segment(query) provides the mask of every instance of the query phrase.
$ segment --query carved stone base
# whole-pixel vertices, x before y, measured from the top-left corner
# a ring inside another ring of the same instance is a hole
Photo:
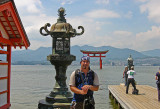
[[[41,99],[43,100],[40,100],[38,105],[38,109],[70,109],[70,104],[72,103],[50,103],[45,100],[46,99]]]

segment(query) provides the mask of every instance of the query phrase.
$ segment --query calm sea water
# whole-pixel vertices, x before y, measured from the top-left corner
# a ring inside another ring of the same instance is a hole
[[[37,109],[38,101],[45,98],[45,96],[49,94],[52,90],[55,84],[55,73],[54,66],[50,65],[36,65],[30,66],[32,65],[12,65],[11,84],[11,109]],[[122,77],[124,66],[103,66],[102,70],[99,69],[99,66],[91,66],[91,70],[92,68],[98,74],[100,82],[100,90],[94,93],[94,95],[96,103],[96,109],[113,109],[113,108],[110,102],[111,102],[109,98],[108,85],[118,85],[124,81]],[[155,80],[155,74],[158,70],[158,66],[135,66],[135,70],[137,74],[135,78],[138,84],[145,85],[149,85],[155,87],[156,87]],[[81,66],[69,66],[67,70],[67,83],[68,85],[70,75],[74,70],[80,67]]]

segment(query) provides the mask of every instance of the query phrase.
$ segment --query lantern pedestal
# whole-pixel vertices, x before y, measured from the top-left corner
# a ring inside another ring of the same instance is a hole
[[[48,96],[47,95],[45,101],[44,99],[39,101],[39,103],[38,108],[41,109],[53,109],[57,107],[61,109],[69,109],[70,107],[70,106],[72,99],[72,95],[70,91],[68,91],[68,88],[66,84],[66,78],[67,80],[66,73],[67,68],[76,58],[76,57],[72,55],[66,55],[62,54],[64,55],[54,54],[56,55],[51,55],[47,56],[47,61],[48,59],[51,63],[51,64],[55,66],[56,72],[56,77],[55,75],[56,82],[54,87],[50,94]]]

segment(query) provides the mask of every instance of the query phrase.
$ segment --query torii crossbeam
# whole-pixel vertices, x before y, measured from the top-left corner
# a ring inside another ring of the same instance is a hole
[[[107,56],[102,56],[102,54],[106,54],[109,50],[105,51],[90,51],[80,50],[83,54],[87,54],[87,56],[91,57],[100,57],[100,69],[102,69],[102,61],[101,57],[105,57]],[[98,53],[98,56],[97,55]]]

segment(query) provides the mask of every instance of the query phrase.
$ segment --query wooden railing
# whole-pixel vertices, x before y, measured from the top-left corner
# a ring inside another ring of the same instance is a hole
[[[9,52],[7,48],[7,51],[3,50],[0,50],[0,56],[1,54],[5,54],[7,55],[6,59],[3,59],[3,61],[0,61],[0,109],[8,109],[6,108],[10,107],[10,82],[9,84],[10,80],[10,66],[8,62],[9,61],[7,60],[11,58],[8,58],[10,54],[10,49]],[[7,61],[4,61],[5,60]]]

